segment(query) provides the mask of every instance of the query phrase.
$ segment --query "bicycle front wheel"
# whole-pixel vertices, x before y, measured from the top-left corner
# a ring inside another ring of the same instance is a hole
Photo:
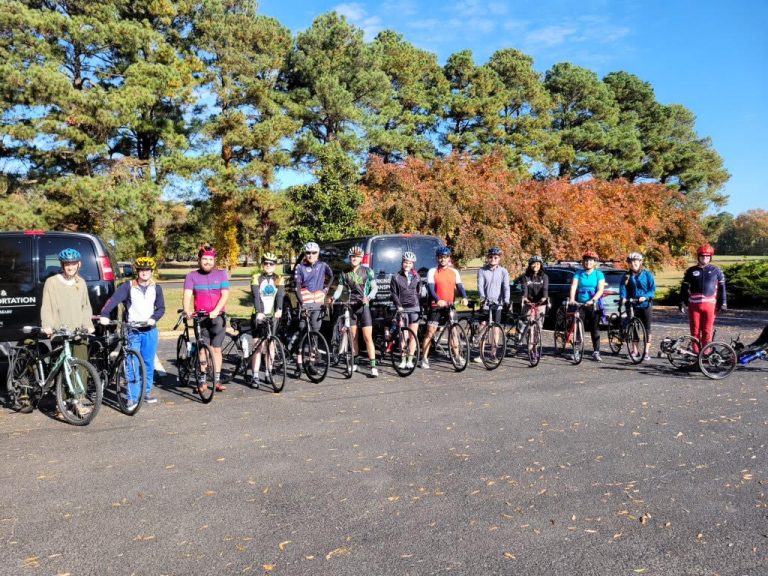
[[[494,322],[489,324],[483,332],[480,341],[480,356],[483,364],[487,370],[493,370],[499,367],[506,354],[506,337],[502,327]]]
[[[457,323],[452,323],[448,330],[448,338],[449,356],[455,371],[460,372],[467,368],[469,357],[469,342],[466,334],[461,326]]]
[[[538,365],[540,361],[542,350],[541,330],[538,323],[534,322],[529,325],[526,337],[527,350],[530,367],[534,367]]]
[[[96,416],[101,406],[103,391],[99,375],[95,367],[89,363],[77,358],[71,358],[62,365],[56,377],[55,394],[58,408],[63,418],[71,424],[80,426],[89,424]]]
[[[667,354],[668,359],[675,368],[682,369],[688,368],[695,365],[698,360],[698,355],[696,351],[700,349],[699,342],[697,338],[690,336],[684,336],[680,338],[676,348]]]
[[[584,325],[582,319],[578,316],[573,317],[573,331],[571,336],[572,358],[572,363],[576,365],[580,364],[583,358],[584,338]]]
[[[183,334],[177,338],[176,355],[177,381],[179,385],[184,386],[188,385],[190,373],[190,365],[188,341]]]
[[[111,383],[116,393],[120,409],[125,415],[134,416],[140,408],[145,394],[146,386],[146,369],[144,361],[136,350],[124,348],[121,353],[111,377]]]
[[[710,342],[702,348],[698,358],[699,367],[706,376],[711,379],[723,379],[732,373],[736,367],[737,363],[737,354],[733,348],[727,344],[719,342]]]
[[[554,340],[554,351],[555,355],[560,355],[564,353],[566,345],[566,313],[565,308],[561,307],[557,309],[555,318],[554,333],[553,332]]]
[[[287,369],[285,350],[278,338],[271,336],[267,338],[264,347],[266,351],[264,359],[265,373],[265,377],[267,381],[272,387],[275,393],[281,392],[284,386],[286,377]]]
[[[330,355],[327,342],[320,332],[311,331],[303,336],[299,347],[302,357],[304,371],[310,381],[314,383],[319,383],[323,381],[327,374],[330,361]]]
[[[617,313],[611,313],[608,324],[608,342],[610,349],[614,355],[618,354],[620,351],[623,343],[621,331],[621,319]]]
[[[31,352],[23,347],[14,352],[9,362],[7,377],[7,398],[10,409],[23,413],[30,413],[33,409],[33,391],[36,384],[35,365],[35,361]]]
[[[195,356],[192,360],[194,367],[194,377],[197,390],[202,402],[206,404],[212,402],[215,391],[215,368],[213,360],[213,352],[209,345],[202,342],[198,342],[198,349]]]
[[[628,356],[633,364],[638,364],[642,362],[645,356],[646,345],[648,340],[647,332],[643,323],[639,318],[633,318],[627,327],[626,334],[626,343]]]
[[[418,364],[420,351],[416,334],[410,328],[402,327],[399,330],[391,350],[391,360],[394,368],[398,375],[402,377],[406,377],[413,373],[417,364]]]

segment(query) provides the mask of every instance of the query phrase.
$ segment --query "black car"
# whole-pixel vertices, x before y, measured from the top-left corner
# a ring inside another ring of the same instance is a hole
[[[15,232],[0,232],[0,342],[17,342],[23,337],[22,328],[26,325],[39,326],[43,286],[47,278],[61,271],[58,253],[65,248],[74,248],[82,254],[80,274],[87,283],[92,309],[96,315],[115,290],[115,274],[112,263],[117,261],[110,255],[108,248],[99,237],[91,234],[58,231],[50,232],[30,230]]]

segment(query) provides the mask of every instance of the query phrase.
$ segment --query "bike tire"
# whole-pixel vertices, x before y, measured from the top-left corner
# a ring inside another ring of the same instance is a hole
[[[469,342],[466,334],[461,326],[457,323],[452,323],[448,329],[448,349],[451,362],[456,372],[462,372],[467,368],[469,361]],[[451,345],[456,338],[456,346]]]
[[[577,365],[583,361],[584,339],[584,325],[582,319],[578,315],[573,318],[574,326],[573,333],[571,338],[572,356],[572,364]]]
[[[642,362],[645,356],[645,352],[648,339],[647,332],[642,322],[639,318],[633,318],[627,327],[626,334],[626,344],[628,357],[633,364],[638,364]],[[633,342],[638,351],[637,355],[633,353]]]
[[[114,388],[121,412],[133,417],[139,410],[143,402],[146,390],[146,366],[141,356],[135,349],[123,348],[117,361],[111,377],[110,385]],[[139,389],[138,398],[134,399],[132,404],[129,400],[129,389],[131,382],[138,380]]]
[[[215,394],[215,369],[212,348],[207,344],[202,342],[198,342],[198,350],[195,356],[192,360],[194,367],[192,376],[195,383],[197,392],[201,400],[205,405],[212,401]],[[203,362],[200,357],[201,355],[206,357]],[[201,384],[205,384],[204,388]]]
[[[266,356],[262,358],[262,362],[265,372],[265,379],[271,386],[275,393],[280,393],[284,387],[287,374],[287,363],[285,350],[283,345],[279,339],[274,336],[269,336],[264,344],[268,354],[272,354],[268,365]]]
[[[620,316],[616,313],[612,313],[609,318],[607,335],[608,333],[608,343],[611,351],[615,356],[619,353],[623,345],[621,321]]]
[[[323,381],[327,374],[330,362],[330,353],[326,339],[319,332],[311,331],[303,335],[299,346],[302,356],[302,364],[304,372],[309,380],[314,383],[319,383]]]
[[[722,379],[730,375],[736,368],[738,361],[738,356],[733,347],[728,344],[720,342],[710,342],[702,348],[698,358],[698,363],[701,370],[708,378],[717,380]]]
[[[342,337],[342,353],[344,360],[344,367],[345,369],[344,374],[346,378],[351,378],[354,370],[354,356],[352,348],[352,344],[350,340],[351,334],[347,331]]]
[[[62,416],[68,423],[78,426],[88,425],[96,416],[102,404],[103,390],[99,374],[94,365],[75,357],[68,360],[71,372],[71,378],[79,390],[73,394],[66,382],[65,372],[68,368],[63,364],[56,376],[55,391],[57,406]]]
[[[554,351],[555,355],[561,355],[564,353],[566,345],[566,338],[565,334],[566,328],[566,313],[565,308],[561,307],[557,309],[555,317],[555,322],[553,335],[554,341]]]
[[[697,348],[700,348],[698,339],[691,336],[682,336],[676,350],[666,355],[669,361],[675,368],[681,369],[685,369],[695,365],[698,360],[698,355],[693,351]],[[677,350],[682,350],[688,352],[687,354],[677,352]]]
[[[13,354],[9,362],[6,385],[8,406],[13,410],[22,413],[29,413],[33,411],[34,407],[33,399],[34,395],[33,391],[36,385],[35,366],[35,360],[33,354],[25,348],[18,348]]]
[[[476,330],[477,324],[474,324],[469,318],[463,317],[456,322],[461,326],[465,333],[472,348],[476,348],[478,344],[477,339],[477,335]]]
[[[176,354],[177,381],[179,385],[184,386],[188,385],[191,370],[190,367],[190,361],[188,351],[188,339],[182,334],[177,338]]]
[[[526,344],[529,363],[530,367],[536,367],[539,363],[541,358],[542,348],[541,330],[538,323],[534,322],[529,325],[526,337]]]
[[[419,361],[420,351],[419,342],[415,333],[409,328],[405,327],[401,327],[398,332],[390,354],[393,367],[398,375],[402,377],[410,376],[414,372],[415,368]],[[409,366],[407,359],[410,355],[409,346],[412,341],[415,345],[410,364]],[[402,362],[405,358],[405,364]]]
[[[331,366],[336,367],[342,362],[342,341],[344,329],[344,321],[343,316],[336,319],[333,330],[330,345],[330,360]]]
[[[506,354],[506,336],[503,328],[498,324],[494,322],[487,325],[480,338],[479,349],[480,356],[483,364],[487,370],[494,370],[500,366]]]

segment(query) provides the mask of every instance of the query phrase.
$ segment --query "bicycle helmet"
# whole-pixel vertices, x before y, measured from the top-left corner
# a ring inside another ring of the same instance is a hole
[[[319,252],[320,249],[318,244],[315,242],[307,242],[304,247],[304,252]]]
[[[528,263],[530,265],[537,262],[543,264],[544,263],[542,257],[538,255],[534,255],[529,258]]]
[[[502,252],[500,248],[496,247],[491,247],[491,248],[487,250],[486,256],[488,257],[497,256],[501,256]]]
[[[597,260],[598,260],[598,254],[591,250],[589,250],[584,252],[582,256],[582,260],[590,259]]]
[[[713,256],[715,252],[714,248],[709,244],[708,243],[699,247],[697,251],[697,255],[700,256]]]
[[[211,257],[216,258],[216,250],[210,245],[204,245],[199,249],[198,254],[198,259],[204,257]]]
[[[409,261],[415,263],[417,259],[415,254],[411,251],[407,251],[403,253],[402,258],[403,261]]]
[[[134,268],[137,270],[147,269],[152,270],[156,270],[156,263],[155,259],[151,257],[142,256],[135,258],[134,263]]]
[[[450,257],[451,255],[451,249],[445,246],[436,249],[436,257],[442,257],[440,256]]]
[[[644,259],[643,255],[638,252],[631,252],[627,257],[627,262],[630,262],[634,260],[638,260],[642,262]]]
[[[80,253],[78,250],[70,248],[65,248],[58,253],[58,258],[62,264],[63,263],[80,262],[82,258]]]
[[[276,263],[277,261],[277,256],[270,252],[267,252],[262,255],[261,260],[262,263],[269,262]]]
[[[364,251],[362,247],[358,245],[356,245],[351,247],[348,251],[348,256],[351,257],[361,257],[364,255]]]

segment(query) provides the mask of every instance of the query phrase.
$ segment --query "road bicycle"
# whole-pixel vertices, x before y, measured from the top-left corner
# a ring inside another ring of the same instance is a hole
[[[465,317],[457,321],[466,333],[471,348],[477,350],[478,356],[487,370],[493,370],[499,367],[506,354],[507,348],[507,339],[504,328],[494,320],[500,305],[495,303],[489,303],[487,307],[487,317],[485,317],[485,311],[480,315],[475,316],[476,301],[469,301],[470,317]]]
[[[304,324],[303,328],[297,327],[288,338],[285,347],[288,354],[295,359],[296,366],[295,377],[300,378],[302,370],[310,381],[314,383],[321,383],[327,375],[330,363],[330,353],[328,344],[325,338],[320,332],[311,329],[310,314],[312,310],[300,306],[298,317]],[[321,313],[320,318],[325,315],[325,307],[319,309]]]
[[[507,349],[513,351],[523,347],[531,367],[535,367],[539,364],[542,353],[542,336],[541,323],[548,307],[548,301],[544,312],[540,312],[539,305],[525,305],[520,314],[510,313],[506,316],[504,331],[507,338]]]
[[[275,334],[275,319],[267,317],[261,322],[257,321],[255,334],[250,318],[230,318],[230,326],[235,330],[235,334],[227,333],[222,351],[223,360],[235,365],[230,379],[233,380],[242,369],[244,381],[253,387],[259,388],[260,379],[254,379],[252,374],[253,358],[256,353],[261,355],[260,367],[263,372],[265,382],[270,385],[275,393],[281,392],[284,387],[287,371],[285,350],[282,343]]]
[[[619,306],[618,313],[611,314],[608,323],[608,341],[610,349],[614,355],[618,354],[625,343],[627,348],[627,356],[633,364],[640,364],[645,357],[645,352],[648,341],[648,335],[644,325],[640,319],[635,316],[635,306],[639,303],[637,299],[627,299],[626,313],[622,316],[622,301],[617,299]]]
[[[394,369],[399,376],[406,377],[413,373],[420,357],[420,343],[416,333],[409,326],[409,314],[403,311],[396,311],[390,322],[384,321],[374,323],[374,344],[382,359],[388,355]],[[376,329],[382,323],[384,328]]]
[[[435,333],[432,337],[432,347],[435,353],[440,356],[449,358],[456,372],[461,372],[467,368],[469,357],[469,340],[463,328],[458,322],[454,304],[448,307],[449,321],[440,325]]]
[[[574,365],[580,364],[583,358],[584,338],[584,323],[580,316],[580,310],[583,305],[575,303],[568,305],[568,301],[564,301],[562,306],[557,310],[555,320],[554,334],[555,354],[561,356],[564,352],[566,347],[570,345],[572,350],[571,360]]]
[[[103,389],[110,391],[114,396],[113,400],[124,414],[134,416],[140,408],[146,391],[146,366],[139,352],[127,346],[126,330],[133,330],[148,327],[147,322],[126,322],[122,324],[113,321],[105,326],[96,325],[96,334],[91,337],[89,344],[89,360],[99,372]]]
[[[5,349],[9,359],[7,382],[8,397],[11,408],[23,413],[31,412],[45,394],[54,389],[57,407],[62,416],[68,423],[79,426],[89,424],[96,416],[101,406],[103,391],[99,373],[93,365],[72,355],[71,344],[88,340],[88,331],[82,328],[71,331],[65,327],[55,330],[51,337],[51,350],[39,341],[45,337],[41,327],[25,326],[22,331],[32,337],[24,340],[23,344]]]
[[[347,302],[340,303],[341,311],[336,320],[331,337],[330,350],[330,357],[331,365],[335,367],[341,365],[346,378],[351,378],[353,371],[354,355],[351,337],[351,305]]]
[[[183,325],[182,334],[177,338],[176,355],[176,364],[178,372],[178,381],[180,385],[188,385],[193,384],[202,402],[206,404],[212,402],[215,392],[215,369],[213,359],[213,352],[210,345],[200,340],[200,323],[210,317],[206,311],[198,311],[191,316],[194,341],[190,338],[190,316],[185,313],[183,309],[176,310],[180,315],[173,329],[177,329]]]

